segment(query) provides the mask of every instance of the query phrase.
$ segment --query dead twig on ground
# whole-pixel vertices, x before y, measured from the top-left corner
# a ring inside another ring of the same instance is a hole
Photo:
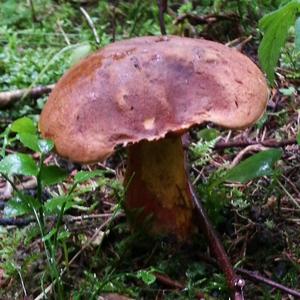
[[[274,281],[269,279],[262,276],[256,272],[246,270],[241,268],[236,268],[237,272],[242,275],[249,280],[250,280],[257,283],[263,283],[281,291],[288,294],[293,296],[297,298],[298,299],[300,299],[300,292],[298,291],[287,287]]]
[[[178,281],[174,280],[167,276],[167,275],[156,272],[154,274],[158,282],[159,282],[169,287],[177,289],[182,290],[186,288],[183,284]],[[199,292],[198,291],[196,295],[197,299],[201,300],[205,299],[205,295],[203,293]]]
[[[38,221],[34,218],[32,217],[28,217],[26,218],[0,218],[0,226],[12,226],[23,227]],[[66,223],[72,223],[86,221],[86,220],[104,218],[110,217],[114,214],[110,213],[105,213],[103,214],[99,214],[85,215],[79,216],[65,215],[63,218],[63,222]],[[47,216],[45,221],[50,221],[52,222],[57,220],[57,216]]]
[[[190,187],[192,195],[193,201],[197,209],[200,227],[202,231],[208,240],[209,246],[212,253],[216,257],[218,265],[225,275],[227,283],[231,291],[231,298],[235,300],[243,300],[243,288],[245,284],[244,280],[238,276],[236,274],[222,244],[205,211],[202,205],[202,203],[197,197],[192,187]]]
[[[187,13],[181,15],[177,17],[174,23],[176,25],[180,24],[186,20],[193,26],[198,25],[213,24],[220,21],[224,21],[224,20],[237,22],[240,18],[238,16],[234,14],[220,15],[216,14],[212,14],[201,16],[195,14]]]
[[[258,273],[258,272],[254,271],[250,271],[243,268],[236,268],[236,272],[242,275],[249,280],[255,283],[262,283],[270,286],[281,291],[300,299],[300,291],[295,290],[278,283],[263,276]],[[197,254],[197,257],[209,264],[213,265],[217,267],[218,266],[217,261],[213,258],[205,255],[201,255]]]
[[[256,145],[250,145],[245,148],[238,153],[231,163],[229,168],[232,168],[236,166],[243,158],[246,154],[253,151],[257,152],[262,151],[269,149],[269,148],[263,146],[259,144],[254,144]]]
[[[91,29],[93,33],[95,40],[98,45],[100,45],[100,39],[98,35],[97,31],[92,20],[86,10],[82,7],[80,7],[80,10],[87,21],[87,22]]]
[[[164,14],[167,10],[167,0],[157,0],[157,2],[159,9],[159,18],[160,30],[162,35],[166,35],[166,28],[164,18]]]
[[[2,187],[0,187],[0,200],[7,200],[13,197],[13,188],[9,182],[5,182],[4,186]],[[30,178],[30,179],[20,183],[21,184],[16,185],[16,187],[19,191],[22,190],[31,189],[36,187],[37,186],[37,182],[35,177]]]
[[[290,138],[292,139],[287,139],[279,141],[275,140],[254,141],[252,140],[246,140],[226,141],[228,142],[220,141],[215,144],[214,149],[220,150],[228,148],[232,148],[236,147],[239,148],[246,147],[250,145],[260,145],[266,147],[274,147],[272,148],[284,147],[290,145],[296,145],[297,143],[296,138]]]
[[[4,92],[0,92],[0,108],[2,108],[14,103],[15,102],[24,98],[24,97],[37,98],[41,97],[42,96],[51,92],[54,87],[54,84],[51,85],[34,87],[34,88],[29,89],[23,89],[11,91]]]

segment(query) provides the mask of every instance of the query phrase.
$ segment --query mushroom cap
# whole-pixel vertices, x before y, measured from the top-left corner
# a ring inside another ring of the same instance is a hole
[[[70,69],[59,81],[52,92],[42,112],[39,126],[43,136],[54,141],[57,152],[61,155],[74,161],[85,163],[103,160],[113,153],[117,145],[125,146],[129,143],[136,143],[142,140],[157,140],[171,132],[181,134],[193,125],[210,122],[229,128],[242,128],[253,124],[264,112],[268,96],[268,88],[264,77],[260,70],[249,58],[235,50],[218,43],[201,39],[195,39],[169,36],[167,37],[144,37],[131,39],[111,44],[91,55]]]

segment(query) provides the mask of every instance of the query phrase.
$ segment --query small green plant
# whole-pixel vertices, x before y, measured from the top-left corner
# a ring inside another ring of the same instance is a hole
[[[27,117],[23,117],[12,123],[1,135],[3,140],[0,164],[0,175],[10,183],[14,190],[14,197],[7,204],[5,211],[7,216],[33,215],[36,220],[43,244],[51,280],[55,283],[56,293],[61,300],[64,296],[61,274],[56,258],[57,251],[60,246],[64,249],[65,257],[67,258],[67,250],[64,242],[69,236],[68,231],[64,230],[62,226],[63,217],[66,211],[73,207],[76,203],[73,195],[77,185],[95,177],[103,177],[104,171],[99,170],[93,171],[80,171],[74,177],[74,181],[65,191],[58,195],[51,197],[45,201],[43,197],[44,191],[50,186],[60,184],[67,178],[68,174],[65,170],[55,165],[46,165],[45,160],[54,146],[51,141],[40,138],[35,124],[32,120]],[[32,176],[36,178],[37,184],[36,194],[33,196],[19,190],[16,186],[13,179],[14,176]],[[6,154],[6,148],[17,141],[20,142],[26,148],[35,152],[39,156],[36,162],[30,154],[22,153]],[[50,215],[55,216],[56,222],[55,226],[50,230],[46,225],[46,217]],[[7,268],[13,264],[7,261],[4,256]]]
[[[272,176],[276,173],[276,169],[274,170],[275,163],[282,157],[282,151],[278,149],[271,149],[260,152],[244,160],[234,167],[230,169],[220,169],[212,175],[207,181],[199,186],[199,191],[204,201],[211,219],[217,224],[223,221],[223,217],[222,212],[229,203],[227,194],[230,190],[232,202],[232,205],[238,209],[244,209],[250,205],[242,198],[242,194],[236,189],[229,189],[224,187],[224,182],[231,182],[246,183],[252,180],[265,176]]]
[[[274,72],[275,66],[276,66],[280,56],[281,48],[283,47],[288,36],[288,32],[291,26],[295,25],[295,36],[296,34],[295,42],[296,50],[299,54],[300,48],[300,24],[299,26],[300,20],[297,16],[300,11],[300,0],[294,0],[290,1],[284,1],[285,5],[282,6],[277,10],[264,16],[260,21],[259,26],[264,33],[264,36],[258,49],[259,59],[262,67],[266,73],[271,83],[275,80]]]

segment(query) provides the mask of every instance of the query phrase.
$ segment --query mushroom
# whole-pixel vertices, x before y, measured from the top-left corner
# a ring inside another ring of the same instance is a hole
[[[52,92],[42,112],[39,125],[43,136],[54,141],[57,152],[62,156],[76,162],[89,163],[106,160],[118,146],[126,146],[128,150],[127,168],[124,181],[126,192],[125,206],[134,226],[141,226],[141,220],[151,219],[148,229],[151,234],[173,235],[182,240],[187,239],[195,229],[194,220],[195,205],[186,169],[185,156],[181,136],[193,126],[209,122],[228,128],[244,128],[254,123],[264,112],[268,96],[267,84],[263,75],[256,65],[247,57],[235,50],[218,43],[201,39],[194,39],[171,36],[163,37],[141,37],[114,43],[91,55],[72,68],[61,78]]]

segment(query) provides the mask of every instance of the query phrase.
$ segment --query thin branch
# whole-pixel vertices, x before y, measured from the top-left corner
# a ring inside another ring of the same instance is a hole
[[[100,40],[96,29],[92,20],[85,9],[82,7],[80,7],[80,10],[86,19],[88,23],[88,24],[92,30],[93,34],[95,38],[95,40],[98,45],[100,44]]]
[[[67,45],[70,46],[71,44],[69,39],[62,26],[62,22],[59,20],[58,19],[57,24],[58,28],[62,34],[63,37]]]
[[[115,42],[116,36],[116,7],[114,2],[112,5],[112,23],[111,21],[112,25],[112,42]]]
[[[198,215],[199,224],[201,229],[208,240],[209,246],[212,253],[216,258],[217,261],[220,268],[224,273],[229,287],[231,291],[231,298],[235,300],[243,300],[243,288],[245,284],[244,280],[238,276],[236,274],[220,240],[207,215],[203,207],[202,203],[197,197],[193,189],[190,184],[191,195],[192,194],[193,201],[197,209]]]
[[[169,287],[177,289],[182,290],[186,288],[183,284],[178,281],[174,280],[167,276],[167,275],[156,272],[154,274],[158,282],[159,282]],[[199,300],[205,299],[205,294],[201,293],[202,292],[198,292],[197,291],[196,296]]]
[[[300,291],[295,290],[278,283],[265,277],[261,275],[256,271],[250,271],[243,268],[236,268],[236,272],[242,275],[249,280],[255,283],[262,283],[270,286],[281,291],[300,299]],[[213,265],[217,267],[218,265],[217,261],[213,258],[209,256],[197,254],[197,257],[209,264]]]
[[[31,10],[32,21],[35,22],[37,22],[37,20],[34,6],[33,1],[34,0],[29,0],[29,2]]]
[[[201,25],[208,24],[212,24],[220,21],[227,20],[236,22],[239,18],[235,14],[221,15],[213,14],[201,16],[195,14],[187,13],[177,17],[175,21],[175,25],[176,25],[185,21],[186,19],[192,25],[198,25],[203,24]]]
[[[166,11],[167,7],[167,1],[165,0],[157,0],[157,2],[159,9],[159,18],[160,30],[162,35],[166,35],[166,28],[164,18],[164,12]]]
[[[256,141],[250,140],[252,141],[246,140],[242,140],[223,142],[217,142],[215,146],[214,145],[214,149],[223,149],[237,147],[239,148],[244,147],[251,145],[260,145],[266,147],[273,147],[275,148],[282,147],[290,145],[294,145],[297,144],[296,138],[290,138],[292,139],[280,140],[282,141],[272,140]]]
[[[0,218],[0,226],[12,226],[23,227],[28,225],[31,223],[37,222],[36,218],[30,217],[26,217],[28,218]],[[66,223],[71,223],[89,220],[94,219],[104,218],[111,217],[113,213],[109,214],[105,213],[106,214],[99,214],[85,215],[79,216],[65,215],[63,218],[63,222]],[[46,216],[46,221],[56,222],[57,220],[57,216]]]
[[[254,144],[256,145],[250,145],[242,149],[236,156],[231,163],[229,169],[234,167],[242,160],[244,156],[250,152],[256,152],[263,151],[269,149],[268,147],[263,146],[259,144]]]
[[[33,218],[23,218],[19,219],[13,218],[0,218],[0,226],[14,226],[21,227],[29,225],[31,223],[32,223],[37,221]]]
[[[251,271],[240,268],[236,268],[237,272],[239,273],[249,280],[250,280],[257,283],[263,283],[281,291],[293,296],[297,298],[298,299],[300,299],[300,291],[294,290],[285,286],[274,281],[264,277],[256,272]]]
[[[11,91],[4,92],[0,92],[0,108],[6,107],[7,106],[17,101],[17,100],[21,100],[23,97],[38,98],[45,94],[47,94],[51,92],[54,87],[54,84],[50,85],[44,86],[39,86],[34,88],[28,89],[23,89]]]

